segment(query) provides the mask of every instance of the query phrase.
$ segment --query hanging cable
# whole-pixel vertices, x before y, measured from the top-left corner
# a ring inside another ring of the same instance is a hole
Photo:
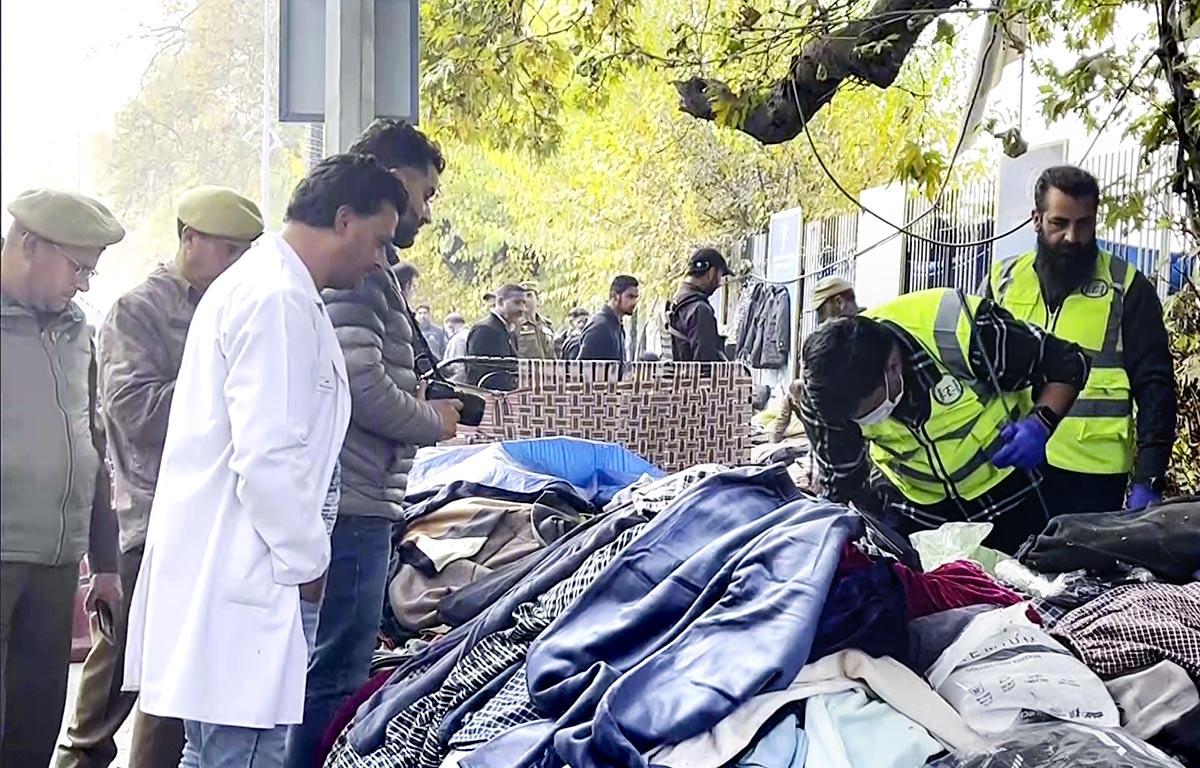
[[[930,207],[906,223],[904,228],[899,228],[863,207],[858,200],[850,196],[851,200],[860,210],[871,214],[894,230],[892,233],[846,257],[843,262],[855,261],[864,254],[899,237],[907,232],[909,228],[941,209],[942,201],[950,185],[951,176],[967,137],[967,123],[965,118],[956,140],[955,146],[938,192]],[[964,114],[969,115],[974,108],[980,95],[985,75],[985,68],[981,67]],[[788,285],[801,282],[807,275],[803,274],[790,280],[776,281],[750,276],[736,278],[737,282],[751,279],[769,285]],[[843,194],[849,196],[832,175],[813,146],[813,152],[824,172]],[[983,58],[988,55],[998,36],[994,34],[983,54]],[[793,98],[797,100],[797,109],[803,120],[803,112],[800,108],[793,85]],[[1023,224],[998,237],[1006,236],[1022,228]],[[804,124],[807,133],[807,119]],[[812,138],[810,134],[809,141],[812,146]],[[973,244],[963,243],[968,247]]]
[[[798,93],[793,83],[792,93],[806,136],[818,165],[839,192],[863,212],[869,214],[900,234],[904,234],[915,240],[937,246],[953,248],[975,247],[993,243],[1018,231],[1031,222],[1028,218],[1004,233],[979,240],[965,243],[943,241],[917,234],[909,229],[916,220],[904,226],[893,223],[866,207],[852,194],[844,186],[832,173],[825,161],[818,151],[798,96]]]
[[[845,261],[855,260],[867,252],[901,235],[935,246],[954,248],[977,247],[990,244],[1016,233],[1031,223],[1031,219],[1022,220],[1019,224],[1004,232],[978,241],[962,243],[941,241],[915,233],[910,228],[937,209],[937,205],[949,184],[949,175],[965,137],[965,131],[960,132],[955,151],[934,205],[902,226],[893,223],[866,207],[835,177],[817,148],[797,93],[794,82],[791,86],[792,94],[807,140],[820,168],[836,189],[862,212],[874,217],[894,231],[883,239],[846,257]],[[1086,160],[1103,132],[1115,116],[1120,104],[1130,91],[1139,76],[1154,57],[1153,51],[1120,91],[1108,115],[1098,128],[1096,134],[1080,162]],[[791,280],[777,281],[755,278],[760,282],[775,285],[787,285],[799,282],[805,278],[805,274]],[[980,76],[967,111],[973,108],[982,80],[982,67]]]

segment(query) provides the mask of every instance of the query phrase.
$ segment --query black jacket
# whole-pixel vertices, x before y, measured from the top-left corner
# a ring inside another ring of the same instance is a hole
[[[744,348],[739,348],[738,357],[750,363],[752,367],[764,369],[778,369],[786,366],[790,355],[791,337],[791,306],[790,295],[786,286],[772,285],[763,285],[750,309],[748,322],[753,326],[746,336]]]
[[[468,334],[467,347],[467,356],[473,358],[501,358],[515,361],[517,354],[515,343],[507,326],[499,316],[490,312],[489,315],[474,325]],[[483,377],[500,370],[514,375],[516,370],[515,364],[473,362],[468,363],[467,379],[470,384],[478,385]],[[511,382],[511,377],[492,376],[482,383],[490,388],[501,389],[511,388],[500,384],[500,379],[507,379]]]
[[[436,324],[430,323],[431,324],[417,326],[421,333],[430,347],[430,351],[437,357],[439,361],[444,358],[448,338],[444,330]]]
[[[621,320],[610,307],[606,305],[592,317],[584,331],[577,359],[584,360],[602,360],[625,361],[625,342],[624,331]]]
[[[668,307],[668,323],[671,339],[673,360],[677,362],[710,362],[725,360],[721,349],[722,341],[718,333],[715,313],[708,300],[708,295],[685,281]]]
[[[1148,279],[1138,271],[1125,295],[1122,321],[1123,365],[1130,381],[1132,397],[1136,405],[1137,454],[1131,481],[1138,483],[1165,476],[1176,434],[1177,404],[1173,363],[1161,305],[1155,287]]]

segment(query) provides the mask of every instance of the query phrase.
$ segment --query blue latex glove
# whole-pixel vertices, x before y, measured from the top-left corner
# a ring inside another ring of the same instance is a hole
[[[1050,435],[1048,430],[1041,420],[1034,416],[1030,416],[1014,424],[1009,424],[1002,429],[1000,435],[1005,444],[992,458],[993,465],[999,468],[1014,467],[1025,470],[1031,470],[1045,462],[1045,448]]]
[[[1156,492],[1147,484],[1134,484],[1130,490],[1126,506],[1127,511],[1138,511],[1152,505],[1160,504],[1162,499],[1160,494]]]

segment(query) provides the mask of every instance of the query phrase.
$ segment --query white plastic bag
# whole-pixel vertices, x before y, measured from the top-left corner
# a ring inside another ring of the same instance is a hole
[[[926,674],[930,683],[960,714],[969,726],[984,735],[1005,733],[1020,722],[1054,719],[1112,728],[1120,726],[1118,710],[1102,681],[1064,647],[1026,617],[1024,604],[979,614],[942,654]]]
[[[1021,726],[1006,734],[1001,744],[990,750],[979,752],[957,752],[929,764],[929,768],[1182,768],[1181,764],[1151,745],[1120,730],[1106,730],[1062,722]]]

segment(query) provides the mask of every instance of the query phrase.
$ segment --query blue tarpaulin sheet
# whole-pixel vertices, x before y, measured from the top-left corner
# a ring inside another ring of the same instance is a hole
[[[645,474],[656,479],[665,475],[661,470],[621,446],[567,437],[555,437],[530,440],[510,441],[481,445],[422,449],[417,455],[409,479],[407,499],[416,501],[455,481],[464,481],[521,493],[533,492],[566,483],[585,500],[601,505],[605,503],[618,491],[630,485]]]

